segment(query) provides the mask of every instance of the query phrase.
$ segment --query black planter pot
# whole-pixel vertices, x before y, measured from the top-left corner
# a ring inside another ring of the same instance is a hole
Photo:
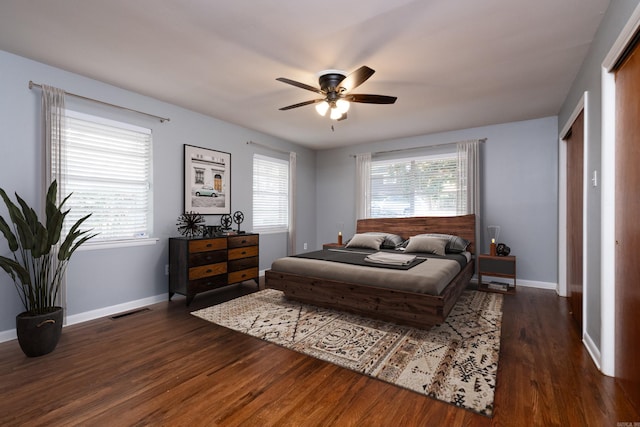
[[[16,316],[16,329],[18,341],[23,352],[30,357],[38,357],[52,352],[56,347],[62,332],[63,314],[63,307],[52,307],[51,312],[39,315],[34,315],[24,312]]]

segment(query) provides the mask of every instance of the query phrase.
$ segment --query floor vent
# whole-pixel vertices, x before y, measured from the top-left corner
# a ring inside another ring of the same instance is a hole
[[[150,311],[150,309],[148,308],[141,308],[139,309],[134,310],[127,312],[121,313],[111,316],[111,319],[116,320],[133,315],[141,313],[146,311]]]

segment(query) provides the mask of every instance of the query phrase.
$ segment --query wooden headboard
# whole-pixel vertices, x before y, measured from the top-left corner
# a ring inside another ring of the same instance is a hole
[[[385,232],[399,235],[405,239],[418,234],[429,233],[438,233],[456,235],[461,237],[471,242],[468,248],[470,252],[475,253],[475,214],[466,215],[445,217],[418,217],[396,218],[377,218],[361,219],[357,220],[356,233],[375,232]]]

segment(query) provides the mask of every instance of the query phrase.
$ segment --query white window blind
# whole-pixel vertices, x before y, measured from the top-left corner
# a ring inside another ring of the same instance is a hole
[[[71,210],[65,221],[65,232],[78,219],[90,213],[93,215],[83,224],[83,229],[90,228],[99,233],[91,242],[102,242],[126,240],[150,236],[152,230],[151,155],[152,143],[151,130],[84,114],[68,111],[66,119],[65,145],[66,155],[66,167],[62,175],[67,193],[73,193],[65,206]]]
[[[438,215],[442,216],[457,215],[457,196],[458,186],[457,157],[456,153],[434,155],[397,159],[373,160],[371,164],[371,217],[395,217],[428,216]]]
[[[289,162],[285,160],[254,154],[253,163],[253,230],[265,232],[287,231],[289,220]]]

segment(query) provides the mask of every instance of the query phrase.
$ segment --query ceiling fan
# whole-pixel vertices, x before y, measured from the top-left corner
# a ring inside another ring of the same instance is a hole
[[[289,79],[281,77],[275,80],[317,93],[324,97],[295,104],[280,108],[283,111],[312,104],[316,104],[316,109],[319,114],[323,116],[330,110],[330,118],[334,120],[343,120],[347,118],[347,112],[350,106],[350,102],[376,104],[392,104],[396,102],[397,97],[380,95],[362,94],[355,94],[349,93],[354,89],[359,86],[371,77],[375,71],[367,66],[362,66],[355,71],[348,75],[341,71],[337,70],[326,70],[319,73],[319,82],[320,88],[315,87]]]

